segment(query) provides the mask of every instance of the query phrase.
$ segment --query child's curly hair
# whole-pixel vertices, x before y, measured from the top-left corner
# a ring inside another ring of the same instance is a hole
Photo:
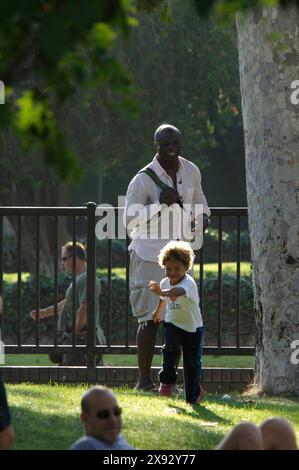
[[[161,250],[158,258],[160,266],[164,267],[167,261],[171,260],[175,260],[181,262],[186,268],[188,271],[192,267],[195,255],[192,249],[187,242],[181,241],[171,241]]]

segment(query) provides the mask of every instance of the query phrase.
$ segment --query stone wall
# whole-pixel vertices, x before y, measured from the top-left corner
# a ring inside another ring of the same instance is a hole
[[[138,375],[138,371],[137,367],[99,367],[95,368],[77,367],[15,366],[7,366],[1,368],[4,379],[6,383],[22,383],[26,382],[39,384],[46,383],[63,383],[78,384],[82,383],[106,385],[110,387],[121,387],[123,386],[134,387],[136,383]],[[254,373],[253,369],[247,368],[203,368],[202,382],[207,392],[216,393],[228,393],[233,391],[242,392],[253,381]],[[179,367],[177,384],[183,384],[183,369]],[[154,382],[158,382],[158,377],[159,367],[152,368]]]

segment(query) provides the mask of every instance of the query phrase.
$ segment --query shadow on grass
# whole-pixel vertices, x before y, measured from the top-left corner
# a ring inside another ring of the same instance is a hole
[[[37,412],[29,408],[21,406],[11,406],[12,420],[15,432],[15,442],[13,448],[19,450],[24,449],[33,450],[40,449],[45,450],[64,449],[68,449],[72,443],[82,435],[82,427],[78,415],[73,416],[41,411]]]
[[[172,449],[213,449],[223,437],[223,432],[213,429],[204,428],[195,422],[180,417],[179,424],[173,416],[149,417],[146,422],[141,415],[129,416],[125,417],[124,433],[126,438],[136,449],[155,449],[159,450]],[[11,406],[12,418],[16,436],[13,449],[18,450],[61,450],[66,449],[82,435],[82,427],[78,415],[74,416],[48,412],[37,411],[21,406]]]
[[[206,408],[204,404],[197,404],[190,406],[190,409],[181,408],[181,407],[173,405],[172,408],[176,409],[181,415],[185,415],[189,417],[206,421],[211,422],[226,424],[230,424],[232,421],[225,418],[224,418],[218,414],[217,414]]]

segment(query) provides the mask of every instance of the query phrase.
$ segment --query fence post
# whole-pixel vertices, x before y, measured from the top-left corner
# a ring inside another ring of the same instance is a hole
[[[93,350],[96,344],[95,302],[95,284],[96,274],[95,251],[95,218],[96,204],[90,201],[87,205],[87,363],[87,367],[96,367],[96,355]]]

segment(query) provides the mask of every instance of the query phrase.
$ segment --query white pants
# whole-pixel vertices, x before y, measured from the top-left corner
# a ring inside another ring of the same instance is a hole
[[[130,299],[133,315],[137,318],[139,323],[153,319],[152,318],[152,314],[159,302],[159,296],[151,292],[148,287],[149,280],[153,280],[159,283],[165,277],[165,273],[158,263],[142,260],[133,249],[130,254],[130,268],[129,272],[130,278]]]

